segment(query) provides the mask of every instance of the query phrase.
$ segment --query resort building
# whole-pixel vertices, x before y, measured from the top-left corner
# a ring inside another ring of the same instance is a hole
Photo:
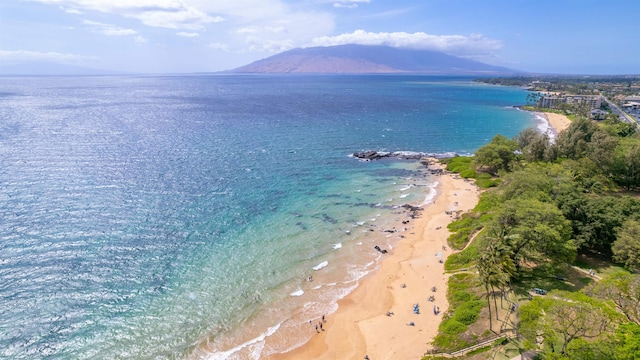
[[[592,109],[590,112],[590,117],[595,120],[602,120],[607,118],[608,112],[600,109]]]
[[[559,104],[565,103],[570,105],[577,106],[587,104],[592,109],[598,109],[601,105],[604,98],[600,95],[573,95],[543,94],[539,99],[537,105],[538,107],[549,108],[558,108]]]

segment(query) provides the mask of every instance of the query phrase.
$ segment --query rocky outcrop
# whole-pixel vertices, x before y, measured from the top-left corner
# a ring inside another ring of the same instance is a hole
[[[420,152],[410,152],[406,151],[392,152],[386,152],[376,151],[370,150],[372,151],[357,152],[352,154],[354,157],[359,159],[366,160],[376,160],[384,158],[410,159],[414,159],[418,160],[428,155]]]

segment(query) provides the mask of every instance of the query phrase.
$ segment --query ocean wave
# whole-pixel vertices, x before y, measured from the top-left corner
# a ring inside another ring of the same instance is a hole
[[[206,357],[207,360],[226,360],[231,358],[240,351],[250,346],[259,345],[260,343],[264,344],[264,340],[268,337],[274,334],[280,327],[282,323],[277,324],[268,328],[267,331],[261,334],[257,337],[226,351],[222,351],[211,354]],[[260,351],[252,351],[253,355],[258,355],[253,359],[259,359],[261,348]]]
[[[313,270],[317,270],[316,271],[320,270],[325,267],[328,266],[328,261],[325,261],[313,267]]]
[[[432,183],[428,184],[429,190],[423,202],[418,206],[424,206],[429,204],[433,202],[434,198],[438,195],[436,189],[440,182],[436,181]]]
[[[533,112],[534,116],[537,122],[536,128],[539,132],[547,135],[551,141],[555,141],[557,134],[554,128],[550,124],[545,114],[538,112]]]
[[[305,292],[301,289],[298,289],[298,290],[291,293],[290,292],[290,296],[294,297],[298,297],[303,295],[304,293]]]

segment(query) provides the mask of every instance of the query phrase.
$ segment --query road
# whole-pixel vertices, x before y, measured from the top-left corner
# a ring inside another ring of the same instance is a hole
[[[612,102],[607,98],[603,96],[603,97],[609,106],[613,113],[619,116],[622,121],[632,124],[635,124],[640,130],[640,123],[633,117],[620,109],[616,104]]]

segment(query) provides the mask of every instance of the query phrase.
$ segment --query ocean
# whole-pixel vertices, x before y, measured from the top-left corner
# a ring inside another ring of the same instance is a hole
[[[354,289],[361,278],[377,268],[381,255],[373,245],[391,249],[401,238],[392,231],[404,217],[402,204],[425,205],[435,196],[437,182],[414,160],[359,161],[349,154],[365,150],[422,152],[438,156],[470,154],[497,134],[511,137],[527,127],[539,126],[540,119],[513,106],[525,104],[526,90],[473,83],[471,79],[428,76],[178,75],[172,76],[26,77],[0,77],[0,359],[258,359],[296,347],[315,334],[308,321],[336,311],[336,301]]]

